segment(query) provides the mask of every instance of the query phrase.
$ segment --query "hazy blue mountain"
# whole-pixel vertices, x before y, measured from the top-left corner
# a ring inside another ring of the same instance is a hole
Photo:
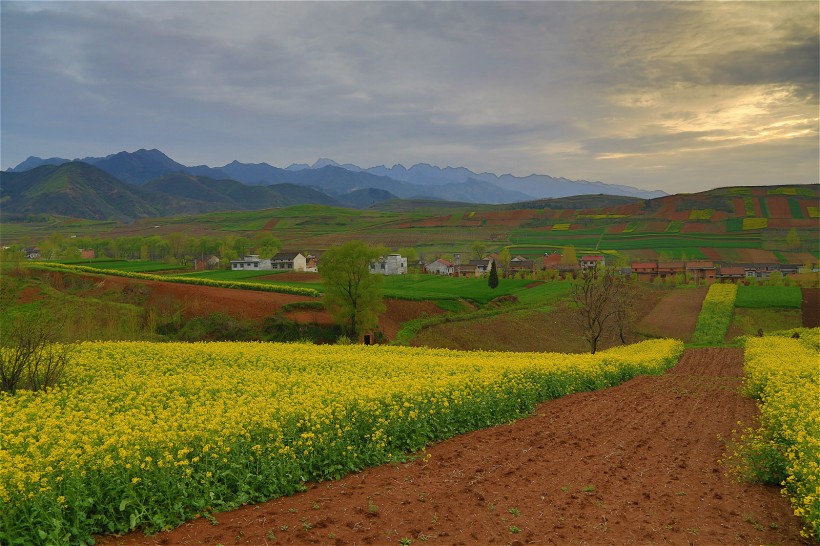
[[[508,174],[499,176],[492,173],[475,173],[463,167],[448,167],[442,168],[421,163],[412,166],[408,169],[401,165],[395,165],[390,168],[381,166],[363,169],[368,172],[419,185],[439,185],[464,182],[471,180],[486,182],[505,189],[520,192],[531,198],[559,197],[586,194],[598,194],[623,195],[644,198],[652,198],[667,195],[661,191],[649,191],[622,185],[605,184],[601,182],[575,181],[564,178],[557,178],[546,175],[533,174],[526,177],[518,177]]]
[[[218,169],[226,174],[231,178],[247,184],[261,185],[265,185],[288,182],[290,172],[283,169],[272,166],[266,163],[250,164],[241,163],[236,160]]]
[[[104,171],[84,162],[68,162],[59,166],[45,165],[23,172],[0,172],[0,198],[5,213],[46,213],[100,220],[112,219],[128,222],[140,217],[161,216],[163,212],[155,197],[141,188],[121,181]]]
[[[310,187],[289,183],[279,183],[267,187],[281,194],[287,198],[291,204],[310,204],[339,205],[340,202],[328,195],[320,191]]]
[[[186,167],[183,172],[196,176],[202,176],[218,180],[232,178],[226,173],[218,168],[214,168],[204,165],[198,165],[200,166]]]
[[[364,189],[356,190],[338,197],[338,201],[342,204],[349,207],[361,209],[369,208],[375,204],[384,201],[392,199],[396,199],[396,196],[387,191],[373,188],[368,188]]]
[[[132,153],[122,152],[102,158],[88,157],[80,160],[94,165],[122,180],[139,185],[169,173],[186,173],[218,180],[231,179],[247,184],[264,186],[286,183],[315,187],[336,198],[354,191],[370,188],[386,191],[400,198],[423,198],[494,204],[589,194],[622,195],[646,199],[667,195],[661,191],[647,191],[627,186],[567,179],[535,174],[524,177],[517,177],[509,174],[477,173],[463,167],[438,167],[423,163],[416,164],[408,169],[401,165],[362,168],[352,164],[340,164],[331,159],[321,158],[311,165],[294,163],[284,169],[264,163],[248,164],[234,161],[224,166],[215,168],[204,165],[189,167],[176,162],[158,150],[140,150]],[[61,158],[44,159],[31,157],[10,171],[18,172],[47,163],[63,163],[68,161]]]
[[[492,204],[509,203],[530,200],[530,196],[521,192],[513,190],[506,190],[488,182],[473,179],[469,179],[464,182],[424,187],[428,195],[447,201],[461,201],[473,203],[487,203]]]
[[[46,159],[44,159],[34,156],[30,156],[15,167],[8,169],[8,172],[23,172],[45,165],[51,165],[58,166],[71,161],[67,159],[54,157]]]
[[[82,161],[88,162],[125,182],[136,184],[143,184],[150,180],[171,172],[185,172],[186,166],[176,162],[158,150],[154,149],[150,150],[141,149],[135,152],[131,153],[125,151],[110,155],[102,159],[88,158]]]
[[[249,185],[233,180],[216,180],[211,178],[191,175],[183,173],[170,173],[149,182],[143,187],[162,194],[214,204],[216,210],[254,210],[266,208],[282,207],[300,204],[320,204],[333,205],[338,203],[327,195],[315,190],[291,184],[284,184],[268,186]]]
[[[313,188],[288,183],[268,186],[252,186],[233,180],[219,180],[182,173],[169,173],[141,185],[124,182],[92,165],[77,161],[58,166],[45,165],[23,172],[0,172],[0,199],[5,214],[38,214],[47,213],[82,218],[130,222],[138,218],[232,210],[253,210],[302,204],[341,205],[335,199]],[[353,195],[350,201],[357,202]]]

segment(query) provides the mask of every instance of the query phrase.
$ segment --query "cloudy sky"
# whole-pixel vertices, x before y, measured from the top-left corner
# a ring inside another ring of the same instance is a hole
[[[524,176],[531,172],[683,193],[728,185],[818,182],[819,2],[217,2],[16,2],[1,0],[1,168],[11,168],[29,156],[74,158],[156,147],[182,164],[220,166],[234,160],[285,165],[326,157],[363,166],[425,163]]]

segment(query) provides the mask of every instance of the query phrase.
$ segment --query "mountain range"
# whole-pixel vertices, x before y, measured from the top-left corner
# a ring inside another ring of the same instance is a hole
[[[250,164],[234,161],[221,167],[187,166],[177,162],[157,149],[132,152],[121,152],[104,157],[88,157],[76,160],[30,157],[12,169],[0,173],[0,199],[4,213],[50,213],[87,218],[129,221],[139,217],[197,213],[224,210],[258,209],[308,203],[364,208],[388,199],[419,199],[491,204],[510,203],[547,198],[589,194],[619,195],[647,199],[667,195],[660,191],[649,191],[598,182],[576,181],[535,174],[525,177],[473,172],[463,167],[437,167],[419,163],[408,169],[401,165],[365,168],[321,158],[312,165],[294,164],[283,169],[264,163]]]

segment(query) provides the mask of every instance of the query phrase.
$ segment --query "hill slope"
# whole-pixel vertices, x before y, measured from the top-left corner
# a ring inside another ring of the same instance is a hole
[[[161,216],[165,211],[153,201],[152,196],[139,188],[123,182],[94,166],[81,162],[70,162],[59,166],[47,165],[21,173],[0,173],[0,199],[6,213],[46,213],[92,219],[114,219],[128,222],[141,217]]]

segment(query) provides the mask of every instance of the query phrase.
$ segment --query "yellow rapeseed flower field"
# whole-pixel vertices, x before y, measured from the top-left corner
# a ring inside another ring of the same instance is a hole
[[[761,426],[758,430],[747,432],[745,439],[746,472],[752,478],[771,483],[779,483],[784,487],[783,492],[790,500],[795,514],[803,518],[807,525],[804,534],[820,538],[820,353],[816,347],[820,329],[804,331],[800,339],[780,337],[747,338],[745,354],[745,385],[747,392],[760,400]]]
[[[658,339],[589,355],[542,353],[469,352],[406,347],[318,346],[308,344],[95,342],[79,344],[61,386],[46,392],[0,396],[0,544],[66,544],[87,540],[93,533],[122,532],[138,527],[151,531],[172,526],[194,516],[296,492],[308,481],[335,478],[364,467],[400,459],[434,441],[527,415],[541,401],[574,392],[608,387],[638,374],[659,373],[675,363],[683,349],[682,342]]]

